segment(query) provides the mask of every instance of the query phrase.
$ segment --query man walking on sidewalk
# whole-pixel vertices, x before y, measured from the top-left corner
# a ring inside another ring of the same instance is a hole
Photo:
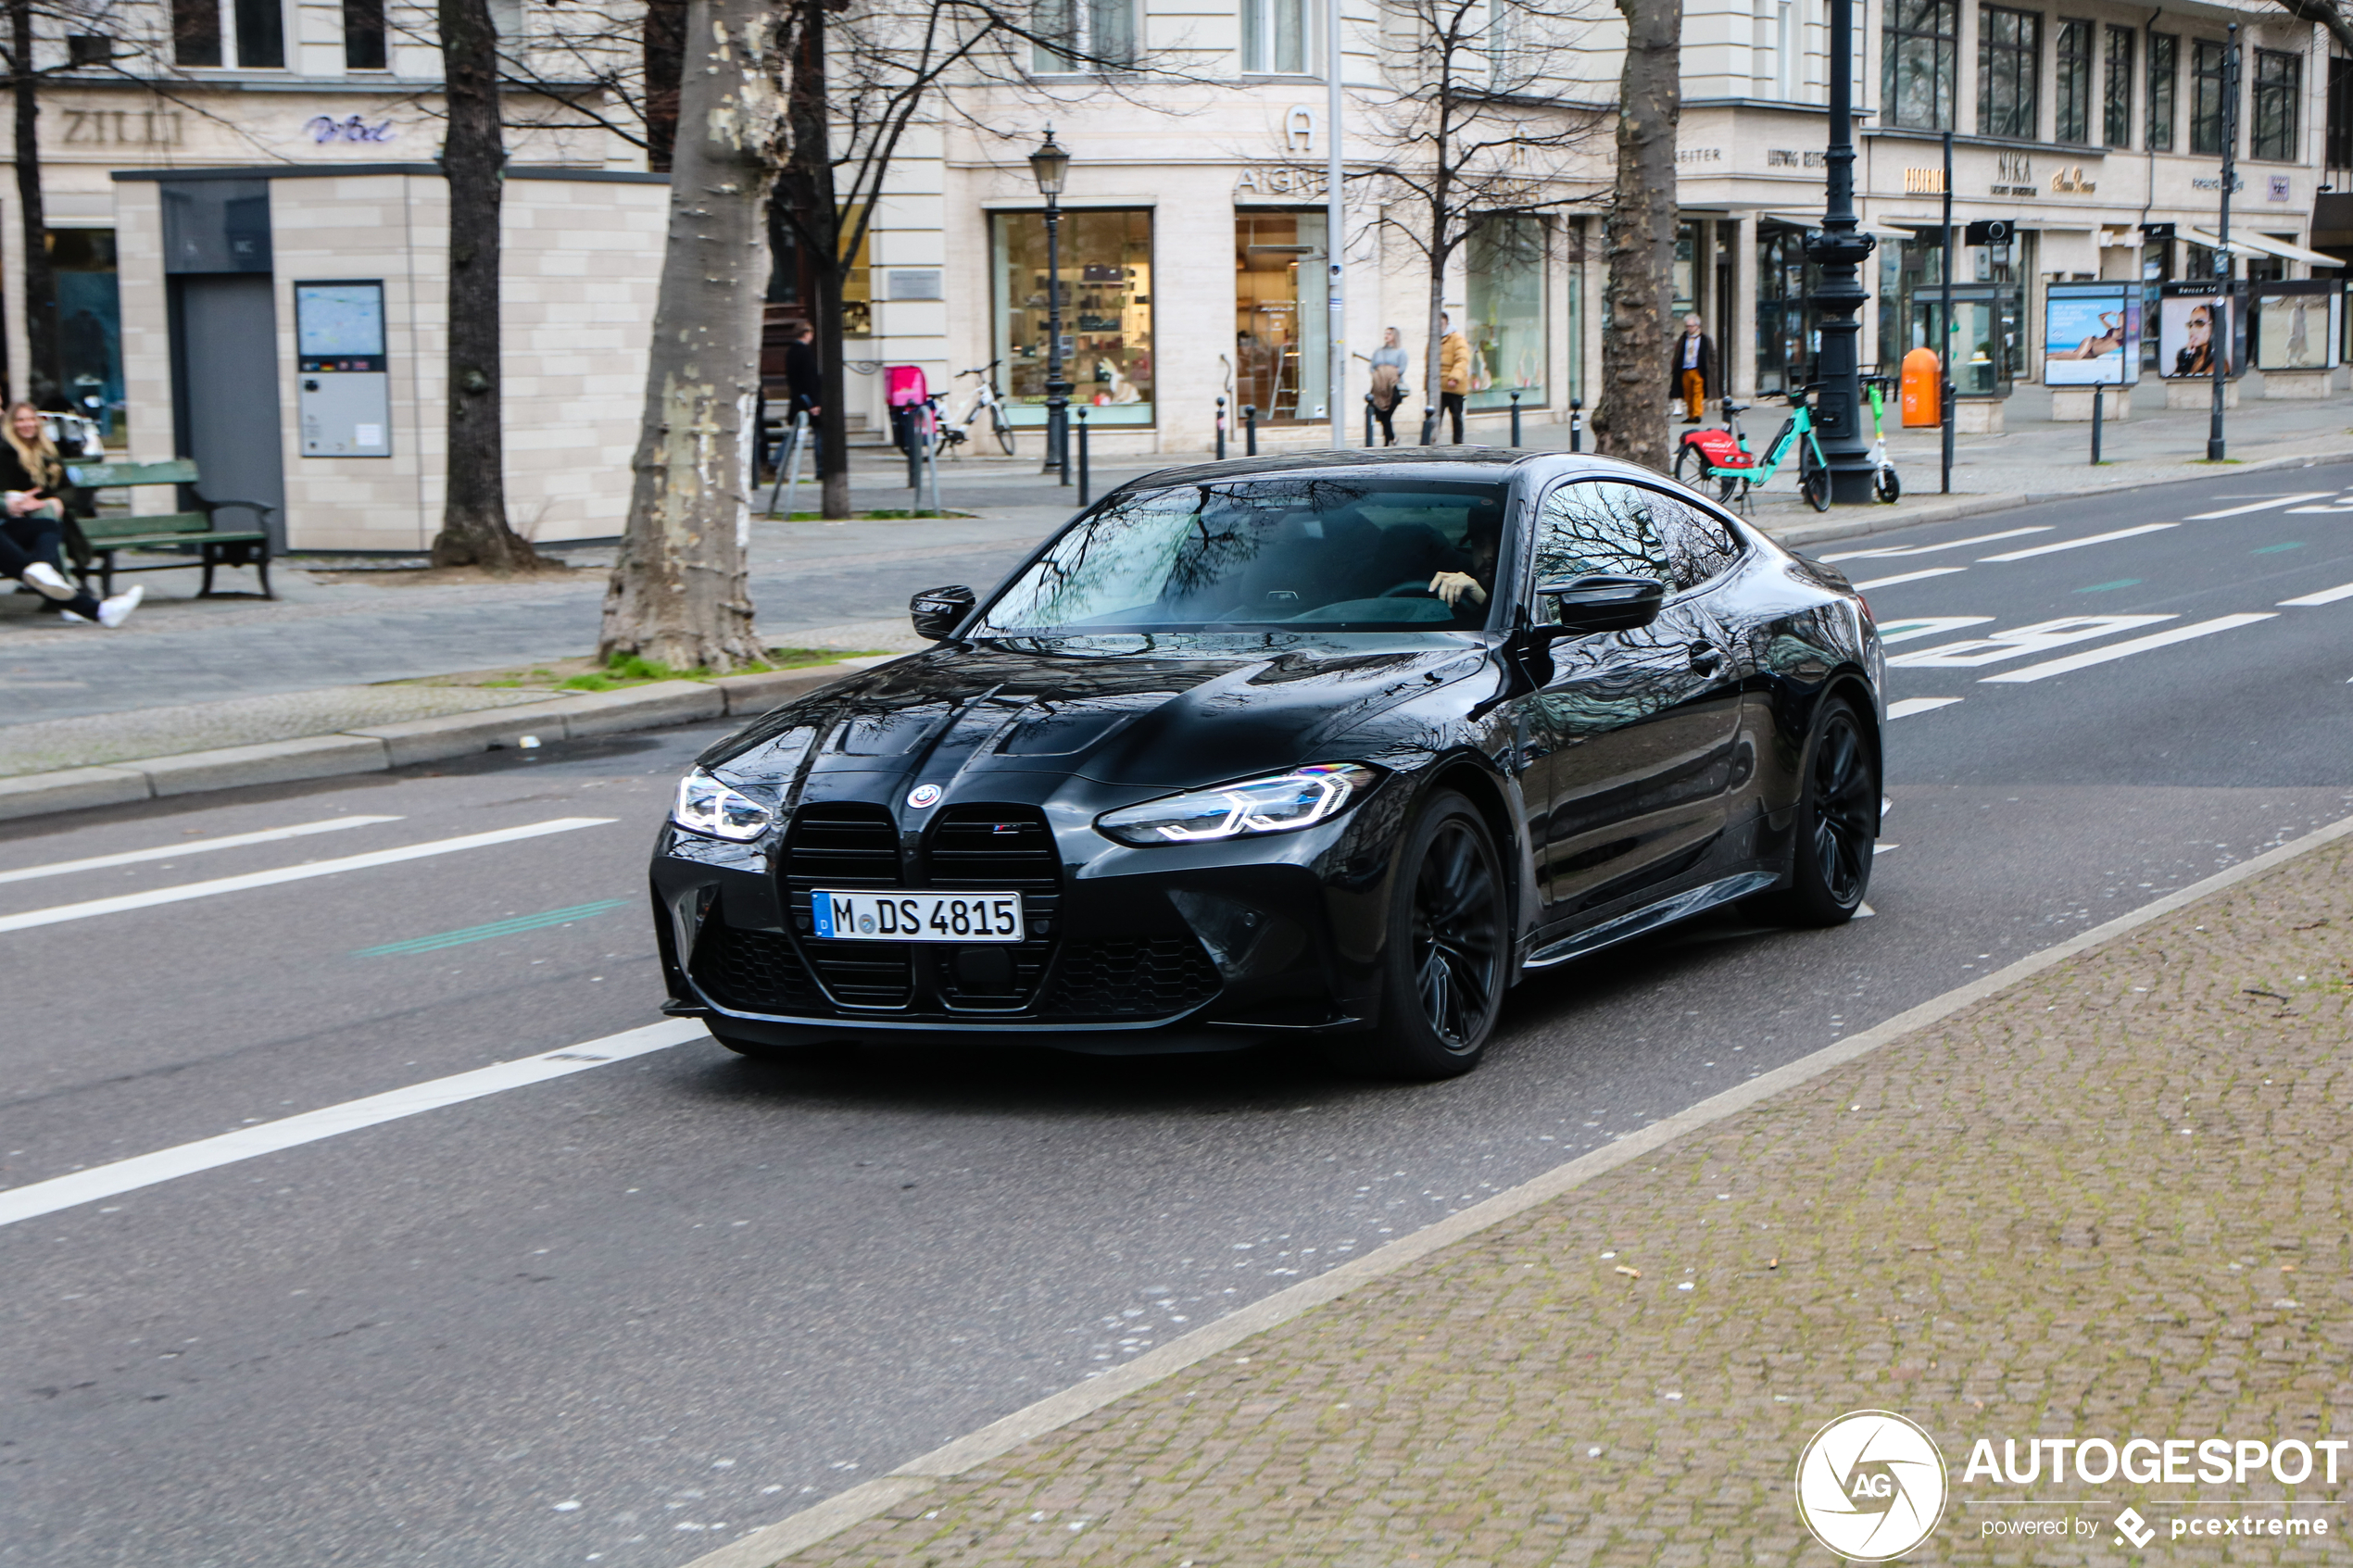
[[[1670,371],[1669,398],[1680,396],[1686,407],[1686,424],[1696,425],[1703,421],[1708,383],[1713,379],[1715,349],[1711,340],[1702,330],[1702,320],[1696,313],[1684,318],[1685,335],[1678,341]]]
[[[1451,314],[1441,314],[1442,334],[1440,354],[1441,391],[1441,411],[1450,420],[1453,444],[1463,444],[1466,399],[1469,385],[1471,368],[1470,351],[1464,337],[1451,327]]]

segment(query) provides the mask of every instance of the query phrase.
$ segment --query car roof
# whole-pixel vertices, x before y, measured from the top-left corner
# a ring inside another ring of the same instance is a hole
[[[1527,474],[1543,478],[1578,473],[1659,481],[1666,477],[1638,465],[1589,454],[1572,454],[1548,450],[1473,445],[1437,445],[1413,448],[1317,449],[1156,470],[1123,483],[1111,495],[1175,485],[1343,470],[1361,476],[1366,470],[1390,470],[1419,479],[1513,479]]]

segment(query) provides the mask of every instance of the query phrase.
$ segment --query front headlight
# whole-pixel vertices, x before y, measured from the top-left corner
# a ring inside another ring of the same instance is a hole
[[[1176,796],[1107,813],[1097,820],[1098,830],[1118,842],[1138,847],[1219,840],[1298,830],[1329,819],[1370,789],[1381,775],[1376,769],[1354,763],[1308,765],[1278,775]]]
[[[697,768],[682,780],[671,815],[673,823],[693,832],[741,843],[756,838],[771,825],[774,814],[766,807],[734,789],[705,770]]]

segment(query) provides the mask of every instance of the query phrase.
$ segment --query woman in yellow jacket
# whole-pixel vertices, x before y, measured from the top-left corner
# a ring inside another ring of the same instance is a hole
[[[1451,421],[1453,443],[1458,445],[1464,442],[1464,419],[1466,400],[1471,379],[1471,355],[1466,342],[1461,333],[1452,329],[1450,314],[1441,314],[1442,334],[1440,354],[1441,404],[1442,412]]]

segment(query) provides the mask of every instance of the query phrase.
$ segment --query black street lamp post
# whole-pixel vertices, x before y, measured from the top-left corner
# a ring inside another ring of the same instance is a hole
[[[1058,252],[1059,202],[1070,157],[1055,141],[1050,125],[1044,142],[1029,157],[1038,188],[1046,200],[1045,220],[1048,255],[1048,358],[1045,470],[1056,471],[1063,485],[1070,483],[1067,446],[1067,414],[1072,383],[1064,378]]]
[[[1871,503],[1875,471],[1862,430],[1858,313],[1869,298],[1860,282],[1860,267],[1875,251],[1874,238],[1859,232],[1853,198],[1856,152],[1853,131],[1853,0],[1831,0],[1829,136],[1826,206],[1822,229],[1807,233],[1806,257],[1819,269],[1822,282],[1814,298],[1821,312],[1814,421],[1829,469],[1833,501],[1848,504]]]
[[[2237,302],[2233,296],[2233,258],[2230,247],[2231,201],[2235,176],[2235,150],[2239,78],[2238,24],[2231,23],[2225,54],[2222,127],[2223,136],[2220,185],[2219,245],[2213,256],[2217,292],[2209,316],[2209,345],[2211,392],[2207,461],[2222,462],[2226,458],[2225,410],[2226,387],[2238,324]]]

